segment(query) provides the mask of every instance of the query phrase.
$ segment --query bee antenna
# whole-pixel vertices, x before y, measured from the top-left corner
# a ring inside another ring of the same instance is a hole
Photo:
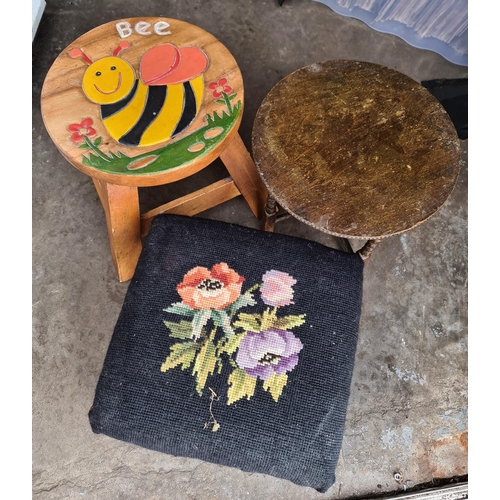
[[[113,56],[117,56],[122,49],[125,49],[129,47],[130,45],[128,41],[122,41],[118,46],[113,52]]]
[[[92,62],[86,54],[80,49],[74,48],[75,49],[71,49],[69,52],[70,57],[75,58],[82,57],[89,65],[93,63]]]

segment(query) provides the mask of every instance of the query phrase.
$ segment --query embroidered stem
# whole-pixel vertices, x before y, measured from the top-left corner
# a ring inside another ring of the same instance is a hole
[[[236,362],[230,357],[228,358],[230,365],[234,368],[238,368],[238,366]]]
[[[259,288],[263,285],[258,283],[248,289],[245,293],[247,294],[250,293]]]

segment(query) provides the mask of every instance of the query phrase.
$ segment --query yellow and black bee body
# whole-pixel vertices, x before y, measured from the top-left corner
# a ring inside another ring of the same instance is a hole
[[[174,137],[186,129],[192,122],[196,116],[201,104],[200,89],[189,81],[174,85],[146,86],[136,78],[134,86],[126,97],[116,103],[100,105],[101,119],[114,139],[125,146],[138,146],[152,143],[151,136],[160,136],[163,140]],[[170,98],[169,94],[175,93],[175,97]],[[198,97],[195,92],[196,87],[198,91]]]
[[[135,147],[155,145],[165,141],[181,133],[192,123],[201,107],[204,91],[203,74],[208,64],[207,56],[201,49],[194,47],[186,47],[178,48],[171,44],[161,44],[150,49],[143,54],[140,63],[140,78],[136,78],[134,67],[116,55],[123,49],[129,47],[129,42],[122,41],[112,55],[92,62],[81,49],[73,49],[68,53],[72,57],[82,57],[89,65],[82,79],[83,91],[90,100],[100,105],[101,119],[111,137],[122,145]]]

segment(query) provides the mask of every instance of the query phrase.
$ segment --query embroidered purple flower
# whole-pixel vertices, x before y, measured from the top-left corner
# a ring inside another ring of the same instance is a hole
[[[292,286],[297,282],[293,277],[286,273],[274,270],[269,270],[263,276],[263,284],[261,288],[261,298],[266,305],[277,307],[293,304],[294,302],[292,301],[294,292]]]
[[[241,341],[236,357],[236,362],[240,368],[244,369],[249,376],[261,378],[263,380],[267,379],[274,374],[281,375],[293,369],[298,364],[298,354],[303,347],[303,343],[290,332],[273,328],[258,333],[249,331]]]

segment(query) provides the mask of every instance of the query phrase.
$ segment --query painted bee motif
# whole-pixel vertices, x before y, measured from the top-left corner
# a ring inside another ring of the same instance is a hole
[[[208,65],[208,58],[201,49],[193,47],[178,48],[171,44],[161,44],[150,49],[141,57],[138,79],[134,68],[127,62],[119,57],[117,53],[131,45],[123,40],[110,56],[92,62],[81,49],[73,49],[68,53],[72,58],[82,57],[89,65],[84,74],[82,81],[82,87],[85,94],[91,101],[100,105],[101,119],[112,138],[125,146],[148,146],[163,142],[177,135],[186,129],[196,116],[201,106],[204,88],[203,73]]]

